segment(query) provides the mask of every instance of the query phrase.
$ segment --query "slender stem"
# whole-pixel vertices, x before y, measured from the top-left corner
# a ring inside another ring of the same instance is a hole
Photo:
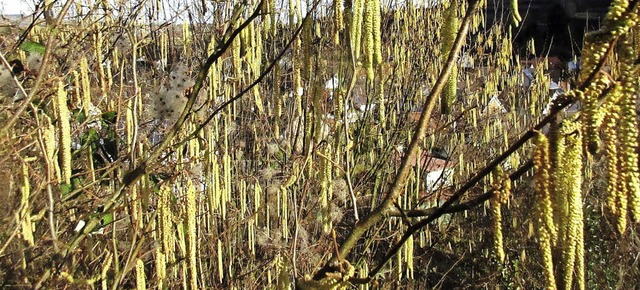
[[[353,187],[350,175],[351,175],[350,164],[349,144],[350,140],[349,127],[348,113],[347,106],[349,103],[349,99],[351,95],[356,84],[357,73],[356,60],[354,53],[354,48],[350,46],[352,46],[353,42],[349,41],[350,50],[350,55],[352,70],[353,72],[347,92],[344,99],[343,110],[343,124],[345,136],[346,149],[344,153],[345,163],[345,176],[350,196],[352,201],[354,212],[354,218],[356,225],[360,219],[358,214],[357,201]]]
[[[20,225],[17,225],[12,233],[7,239],[4,243],[2,247],[0,249],[0,255],[2,255],[10,243],[15,237],[18,233],[20,228]]]

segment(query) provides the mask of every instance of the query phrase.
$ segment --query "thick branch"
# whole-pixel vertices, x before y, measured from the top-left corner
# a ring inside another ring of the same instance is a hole
[[[443,214],[450,214],[460,212],[471,209],[476,206],[481,204],[491,198],[494,190],[491,189],[471,200],[459,204],[453,205],[443,210]],[[435,217],[434,215],[440,207],[432,207],[425,209],[417,209],[400,211],[396,209],[390,211],[388,215],[395,217],[401,217],[405,215],[408,217],[427,217],[433,221],[441,216]],[[531,160],[529,160],[509,176],[512,181],[516,180],[526,173],[530,168],[531,170],[533,164]]]

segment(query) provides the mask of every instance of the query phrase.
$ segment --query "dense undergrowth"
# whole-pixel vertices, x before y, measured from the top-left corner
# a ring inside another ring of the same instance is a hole
[[[600,31],[587,35],[581,72],[564,70],[560,79],[544,59],[529,60],[513,53],[510,27],[518,17],[487,24],[483,4],[457,1],[428,8],[399,6],[391,10],[377,0],[323,3],[266,1],[193,3],[187,6],[158,1],[120,3],[84,1],[42,2],[33,17],[1,26],[0,42],[3,64],[0,74],[0,183],[5,192],[0,197],[0,286],[12,288],[210,288],[231,289],[346,288],[419,289],[487,288],[530,289],[549,288],[630,289],[639,284],[637,116],[638,56],[638,1],[615,1]],[[578,148],[564,156],[558,147]]]

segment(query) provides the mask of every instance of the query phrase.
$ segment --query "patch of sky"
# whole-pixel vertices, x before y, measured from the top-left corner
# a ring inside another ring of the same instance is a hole
[[[223,11],[222,16],[231,14],[233,10],[233,5],[238,3],[238,1],[167,0],[166,0],[160,1],[162,7],[158,10],[148,8],[140,9],[137,13],[139,21],[167,22],[178,24],[186,22],[195,23],[213,23],[215,15],[219,17],[221,13],[209,13],[213,11]],[[301,4],[296,8],[297,12],[293,19],[293,23],[299,23],[306,15],[315,0],[275,0],[277,18],[283,23],[289,23],[291,19],[289,13],[289,6],[298,2]],[[0,15],[31,15],[40,1],[36,0],[0,0]],[[410,5],[414,7],[434,7],[447,1],[444,0],[382,0],[381,6],[383,10],[392,10]],[[320,0],[313,17],[324,17],[332,13],[333,0]],[[90,11],[95,15],[96,10],[84,1],[78,1],[80,5],[74,7],[70,13],[70,17],[79,16]],[[122,11],[134,11],[144,1],[140,0],[125,1],[126,9]],[[120,1],[109,0],[110,7],[102,7],[109,9],[113,16],[117,17],[120,11],[114,4]],[[58,2],[58,6],[63,5]],[[206,13],[197,13],[199,11]]]

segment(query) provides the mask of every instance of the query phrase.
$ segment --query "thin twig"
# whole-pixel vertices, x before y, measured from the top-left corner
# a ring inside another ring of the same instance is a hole
[[[349,86],[344,99],[343,110],[343,124],[345,136],[346,149],[344,153],[345,163],[345,177],[353,206],[354,214],[354,221],[356,225],[360,221],[359,217],[357,205],[357,201],[355,193],[353,187],[350,175],[351,175],[350,165],[349,142],[350,144],[349,125],[348,112],[347,107],[354,88],[356,84],[357,74],[357,70],[356,61],[352,45],[352,41],[350,39],[349,43],[350,49],[350,55],[351,63],[353,74],[351,78]]]
[[[0,256],[2,256],[2,255],[10,243],[15,237],[19,231],[20,225],[17,225],[12,234],[8,237],[4,244],[0,249]]]

